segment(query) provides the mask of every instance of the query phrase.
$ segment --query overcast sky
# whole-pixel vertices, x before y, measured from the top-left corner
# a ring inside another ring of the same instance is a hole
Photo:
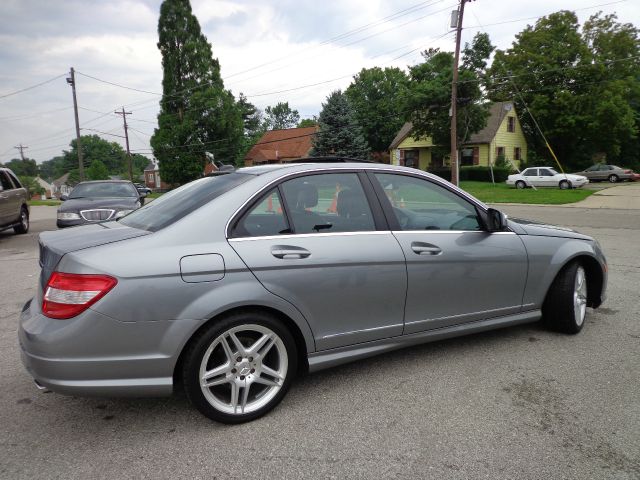
[[[161,58],[156,46],[160,0],[1,0],[0,8],[0,97],[61,75],[58,79],[21,93],[0,99],[0,163],[19,155],[13,147],[21,143],[27,146],[26,155],[41,162],[61,153],[75,135],[71,90],[64,80],[70,66],[75,67],[81,127],[86,134],[97,133],[89,129],[119,135],[123,134],[121,117],[110,112],[123,106],[134,113],[129,116],[131,149],[146,152],[155,124],[162,78]],[[220,63],[225,84],[236,96],[242,91],[259,109],[285,100],[304,117],[317,115],[325,98],[332,90],[346,88],[354,74],[363,68],[393,66],[404,68],[420,61],[420,50],[431,47],[453,51],[455,38],[449,31],[450,11],[455,8],[456,0],[277,0],[191,0],[193,10]],[[517,33],[540,17],[561,9],[575,10],[581,22],[595,12],[617,13],[620,20],[640,26],[640,1],[571,0],[506,1],[502,0],[478,0],[467,4],[465,11],[463,41],[469,41],[477,31],[488,31],[493,44],[500,48],[508,48]],[[81,74],[149,92],[145,93],[103,83]],[[124,142],[120,137],[101,134],[103,138]]]

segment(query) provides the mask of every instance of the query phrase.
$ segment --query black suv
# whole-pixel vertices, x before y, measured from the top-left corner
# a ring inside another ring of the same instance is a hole
[[[15,233],[20,234],[27,233],[29,228],[29,208],[27,202],[27,191],[21,184],[17,177],[10,169],[4,168],[0,168],[0,231],[10,228],[14,229]]]

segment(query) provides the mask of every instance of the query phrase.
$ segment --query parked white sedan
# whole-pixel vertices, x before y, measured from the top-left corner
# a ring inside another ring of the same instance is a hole
[[[532,186],[537,187],[558,187],[562,189],[579,188],[590,182],[585,176],[559,173],[554,169],[550,167],[534,167],[525,169],[522,173],[510,175],[506,181],[507,185],[514,185],[516,188],[521,189]]]

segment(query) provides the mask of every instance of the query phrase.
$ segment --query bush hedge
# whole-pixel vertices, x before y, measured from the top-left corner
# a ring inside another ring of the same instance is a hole
[[[487,166],[465,166],[460,167],[459,176],[459,181],[472,181],[491,182],[491,169]],[[500,183],[505,182],[507,178],[513,171],[509,168],[494,167],[493,169],[494,181]],[[449,181],[451,180],[451,171],[448,167],[441,169],[437,169],[429,170],[429,172]]]

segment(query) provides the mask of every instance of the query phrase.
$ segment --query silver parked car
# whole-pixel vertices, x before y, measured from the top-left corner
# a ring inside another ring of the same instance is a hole
[[[576,175],[581,175],[587,177],[591,181],[608,181],[611,183],[616,183],[625,180],[632,180],[634,177],[634,172],[629,169],[624,169],[615,165],[595,164],[580,172],[577,172]]]
[[[563,228],[511,219],[435,176],[409,168],[357,162],[307,163],[251,167],[191,182],[117,221],[40,234],[41,276],[37,295],[22,308],[19,336],[23,362],[39,386],[67,394],[109,396],[169,395],[177,385],[183,386],[189,399],[205,415],[220,422],[238,423],[264,415],[282,399],[296,374],[330,367],[410,345],[545,319],[550,328],[573,334],[583,329],[587,306],[598,307],[603,300],[607,279],[606,259],[594,238]]]
[[[29,207],[27,202],[28,198],[27,190],[22,185],[16,175],[9,168],[0,168],[0,231],[12,228],[16,234],[24,234],[28,232],[29,228]]]

